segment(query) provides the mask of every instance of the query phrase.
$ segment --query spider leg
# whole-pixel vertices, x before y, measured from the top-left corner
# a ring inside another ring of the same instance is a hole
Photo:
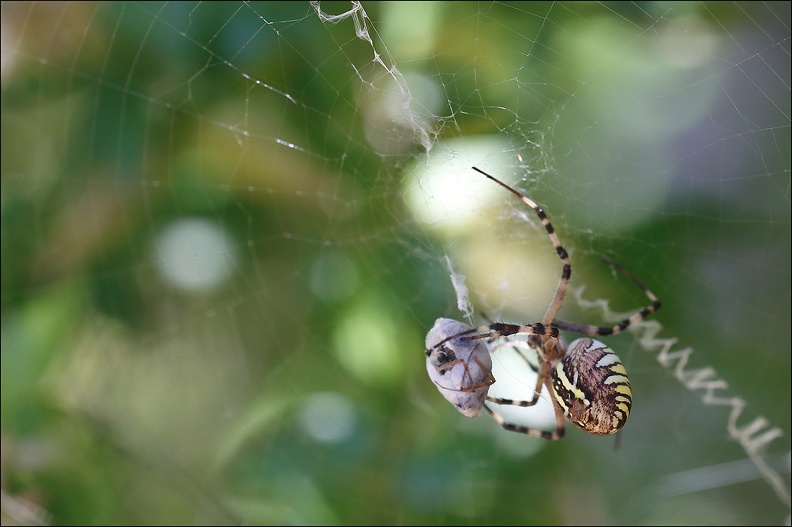
[[[471,167],[476,171],[482,174],[514,194],[535,211],[545,228],[554,246],[559,257],[564,264],[561,277],[559,281],[555,295],[543,318],[542,323],[547,326],[551,324],[560,309],[567,292],[569,282],[571,275],[571,262],[568,254],[562,245],[548,217],[541,207],[532,200],[516,190],[476,167]]]
[[[639,287],[651,302],[651,304],[633,315],[623,320],[617,324],[611,327],[605,327],[572,323],[560,320],[553,320],[552,325],[560,329],[590,336],[597,336],[614,335],[619,333],[631,325],[645,318],[655,312],[661,307],[661,303],[655,295],[642,283],[623,267],[609,259],[603,257],[601,260],[623,274]]]
[[[550,375],[550,363],[545,362],[540,366],[540,370],[537,374],[537,380],[531,401],[519,400],[514,400],[506,398],[487,396],[486,400],[495,404],[504,405],[524,407],[529,407],[533,406],[538,402],[543,383],[544,376]],[[520,354],[533,369],[533,367],[521,353]]]
[[[449,341],[462,337],[472,340],[481,339],[486,339],[490,342],[502,338],[517,334],[546,336],[551,342],[557,342],[559,338],[559,330],[555,327],[537,323],[522,325],[501,323],[498,322],[487,325],[479,326],[450,336],[437,343],[431,348],[425,350],[425,354],[429,356],[433,350]]]
[[[502,343],[490,349],[490,353],[494,354],[501,349],[506,348],[512,348],[526,363],[534,373],[538,373],[538,366],[534,365],[528,358],[519,348],[529,348],[537,352],[542,347],[541,336],[535,335],[529,335],[529,341],[514,340]],[[486,314],[482,312],[482,316],[491,324],[494,323],[494,319],[489,318]]]
[[[495,412],[485,404],[484,407],[498,424],[506,430],[525,434],[531,436],[551,440],[559,440],[564,436],[565,430],[565,419],[561,405],[553,403],[553,407],[555,412],[556,424],[556,430],[552,432],[515,424],[507,422],[504,418]],[[542,376],[540,374],[532,404],[519,404],[519,406],[530,406],[537,401],[541,388],[542,380]],[[544,383],[553,397],[556,396],[549,378]],[[486,400],[496,403],[489,396]],[[500,401],[507,401],[504,398]]]

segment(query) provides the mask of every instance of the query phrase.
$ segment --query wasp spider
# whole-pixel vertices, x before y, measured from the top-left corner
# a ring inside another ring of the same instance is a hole
[[[652,303],[632,316],[611,327],[583,325],[555,319],[567,292],[571,274],[570,260],[545,212],[532,200],[480,169],[472,168],[514,194],[536,212],[563,263],[562,273],[554,297],[540,323],[510,324],[496,322],[474,328],[448,319],[439,319],[427,337],[427,369],[441,393],[464,414],[470,416],[478,415],[483,406],[504,429],[551,440],[563,438],[566,419],[588,433],[602,435],[615,433],[623,427],[631,410],[632,394],[626,371],[617,355],[603,343],[591,337],[615,335],[659,309],[661,304],[654,294],[624,268],[606,258],[602,260],[621,272],[637,285]],[[527,335],[526,344],[537,352],[538,360],[536,387],[530,400],[515,400],[488,396],[487,391],[495,381],[490,371],[491,361],[487,351],[482,354],[482,338],[490,343],[514,335]],[[537,404],[543,387],[547,389],[555,412],[556,430],[548,431],[510,423],[484,403],[529,407]],[[574,341],[566,348],[560,339],[559,329],[587,336]]]

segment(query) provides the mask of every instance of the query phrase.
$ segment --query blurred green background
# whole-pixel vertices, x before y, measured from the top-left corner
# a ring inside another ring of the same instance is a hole
[[[2,7],[2,523],[495,524],[790,524],[790,3],[321,3],[4,3]],[[603,254],[625,265],[663,300],[658,338],[676,339],[673,350],[692,350],[686,369],[712,368],[720,396],[745,400],[738,428],[764,417],[754,436],[773,431],[761,451],[765,477],[729,432],[729,408],[705,403],[705,390],[688,390],[637,331],[608,339],[629,370],[636,399],[630,420],[617,439],[589,436],[569,426],[564,441],[551,443],[504,431],[489,418],[465,419],[443,400],[425,375],[424,336],[438,316],[462,319],[448,265],[465,276],[477,323],[489,317],[518,322],[540,321],[562,268],[539,221],[521,203],[468,169],[474,164],[518,186],[546,209],[574,261],[573,290],[559,318],[598,325],[647,303],[638,290],[598,262]]]

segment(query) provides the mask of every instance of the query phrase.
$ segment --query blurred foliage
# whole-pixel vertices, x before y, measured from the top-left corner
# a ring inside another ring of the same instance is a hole
[[[546,256],[552,274],[561,269],[541,231],[534,248],[524,223],[496,223],[494,214],[473,234],[440,235],[414,219],[404,199],[410,166],[420,165],[422,128],[398,120],[385,110],[395,104],[403,116],[425,116],[437,144],[471,135],[509,136],[514,160],[520,152],[534,152],[520,183],[538,194],[572,251],[585,298],[612,298],[614,310],[631,310],[645,300],[597,262],[599,254],[619,256],[665,303],[659,315],[665,335],[694,348],[696,367],[711,366],[748,405],[741,425],[762,414],[785,436],[774,443],[767,461],[788,479],[790,429],[789,3],[365,3],[366,16],[323,22],[309,3],[3,3],[2,109],[2,486],[4,524],[49,522],[57,524],[185,523],[433,524],[626,523],[767,524],[789,519],[789,506],[760,478],[740,447],[728,439],[726,409],[703,405],[626,334],[611,340],[629,369],[637,400],[631,422],[615,442],[568,430],[568,437],[557,444],[501,431],[490,419],[466,420],[446,404],[425,377],[423,335],[439,316],[459,317],[443,255],[454,252],[483,263],[468,285],[481,305],[499,306],[518,321],[541,316],[545,300],[503,305],[479,292],[495,267],[511,272],[514,288]],[[416,89],[409,115],[383,66],[398,66],[440,88],[439,104],[430,89]],[[693,65],[662,62],[657,46],[694,43],[679,54]],[[594,321],[602,314],[572,304],[563,319]],[[691,471],[733,462],[734,479]],[[176,226],[188,249],[179,254],[163,234]],[[321,3],[328,16],[352,10],[350,3]],[[219,234],[188,220],[209,218]]]

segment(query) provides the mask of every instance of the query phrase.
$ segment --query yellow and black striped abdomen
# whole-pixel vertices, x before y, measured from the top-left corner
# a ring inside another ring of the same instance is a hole
[[[571,343],[566,353],[559,361],[552,373],[553,384],[558,402],[564,410],[566,418],[575,425],[589,433],[596,434],[611,434],[617,432],[626,422],[631,408],[632,394],[626,371],[617,355],[603,343],[590,338],[581,338]]]

